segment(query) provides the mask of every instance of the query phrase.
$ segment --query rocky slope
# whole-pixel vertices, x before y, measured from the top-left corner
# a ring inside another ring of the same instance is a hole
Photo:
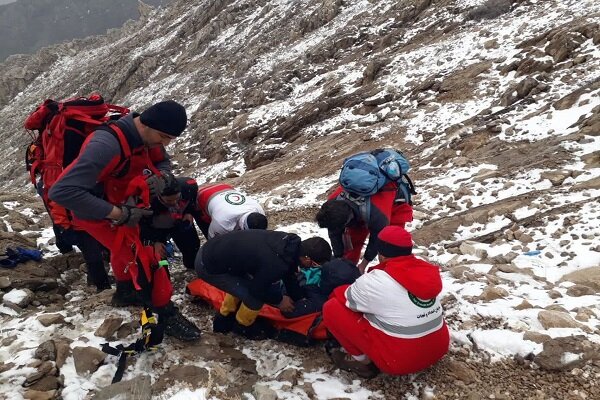
[[[354,151],[388,145],[403,149],[412,161],[419,194],[415,197],[416,219],[411,226],[421,255],[443,266],[445,287],[444,300],[454,344],[452,355],[438,367],[413,377],[379,378],[367,386],[388,398],[489,398],[594,398],[600,396],[598,375],[600,235],[600,4],[594,1],[507,1],[453,0],[370,1],[363,0],[215,1],[177,1],[166,11],[145,10],[141,19],[107,35],[47,48],[34,55],[9,59],[0,69],[0,138],[6,167],[0,172],[5,190],[28,190],[20,156],[28,137],[21,127],[23,119],[43,97],[63,97],[99,90],[111,101],[141,109],[159,99],[174,98],[186,104],[190,115],[189,133],[174,144],[171,150],[181,172],[196,176],[200,182],[225,179],[262,197],[274,226],[306,234],[319,232],[310,222],[326,191],[333,186],[341,160]],[[274,377],[281,369],[259,370],[263,382]],[[302,398],[309,395],[295,384],[290,390]],[[208,311],[198,311],[198,321],[206,324]],[[313,371],[306,366],[302,383]],[[348,387],[350,398],[362,398]]]

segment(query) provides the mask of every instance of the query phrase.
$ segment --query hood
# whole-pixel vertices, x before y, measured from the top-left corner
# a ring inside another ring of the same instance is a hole
[[[417,258],[413,255],[392,258],[386,261],[383,269],[412,294],[421,299],[431,299],[439,295],[442,289],[442,282],[440,274],[439,267]]]
[[[286,264],[295,267],[299,264],[300,248],[301,239],[297,234],[274,231],[264,231],[269,233],[267,236],[267,244]]]

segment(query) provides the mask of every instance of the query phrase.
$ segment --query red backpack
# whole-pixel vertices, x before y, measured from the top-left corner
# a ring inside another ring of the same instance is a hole
[[[40,193],[54,223],[66,228],[71,227],[70,218],[66,210],[48,199],[48,192],[65,168],[77,158],[83,143],[88,136],[101,125],[111,120],[117,119],[129,113],[129,109],[105,103],[101,95],[92,93],[88,98],[84,97],[73,98],[60,102],[48,98],[28,116],[24,123],[25,129],[38,131],[38,135],[32,135],[33,141],[27,148],[25,160],[27,169],[30,173],[32,184],[39,189],[37,179],[38,175],[44,188]]]

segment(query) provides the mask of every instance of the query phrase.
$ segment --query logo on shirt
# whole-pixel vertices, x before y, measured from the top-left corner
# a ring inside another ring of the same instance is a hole
[[[234,205],[240,205],[244,203],[245,203],[245,196],[239,193],[227,193],[224,198],[227,203]]]
[[[417,297],[410,293],[408,293],[408,296],[411,301],[417,306],[421,308],[429,308],[434,305],[436,299],[435,297],[431,299],[421,299]]]

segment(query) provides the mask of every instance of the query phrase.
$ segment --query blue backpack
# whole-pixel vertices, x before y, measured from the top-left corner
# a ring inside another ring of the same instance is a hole
[[[362,198],[370,196],[376,193],[384,187],[388,182],[396,182],[398,185],[398,194],[396,198],[396,202],[405,202],[412,205],[411,195],[416,194],[413,183],[407,174],[410,168],[409,162],[402,153],[390,148],[384,148],[371,151],[358,153],[345,159],[342,168],[339,179],[340,184],[345,191],[355,198]]]

